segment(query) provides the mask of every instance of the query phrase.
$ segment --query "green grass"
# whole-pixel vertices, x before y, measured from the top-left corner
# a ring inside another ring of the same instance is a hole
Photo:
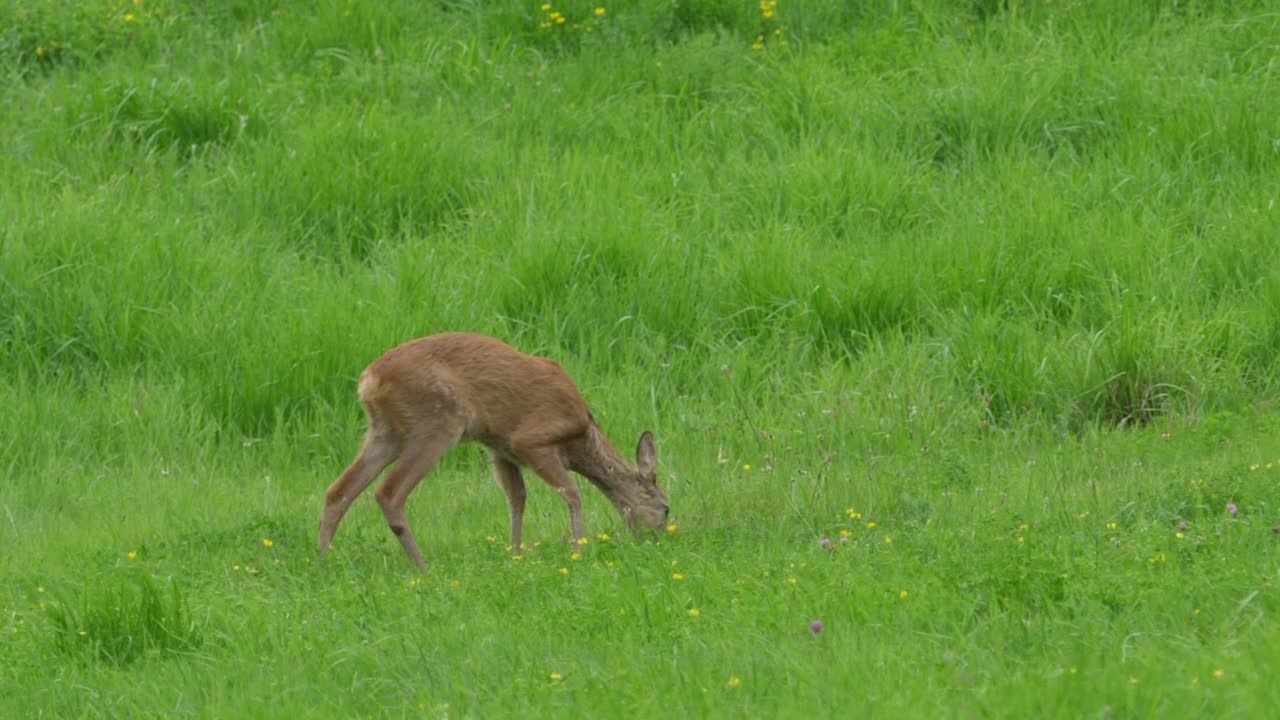
[[[154,580],[145,574],[132,578],[137,592],[117,586],[114,578],[108,579],[105,590],[95,587],[87,592],[80,603],[41,602],[55,631],[55,645],[64,655],[119,665],[128,665],[147,653],[166,654],[192,650],[201,646],[201,638],[188,615],[180,589],[171,582],[168,597],[156,587]]]
[[[1280,593],[1280,245],[1280,16],[1270,2],[781,1],[767,14],[753,1],[555,5],[561,25],[536,2],[0,1],[0,443],[0,717],[660,717],[1266,717],[1279,702]],[[354,379],[384,349],[411,337],[458,329],[485,332],[561,362],[577,380],[605,430],[625,452],[652,428],[678,530],[655,539],[628,536],[602,495],[584,489],[590,543],[574,561],[563,504],[542,485],[531,488],[523,558],[505,548],[507,509],[480,449],[460,447],[433,471],[410,502],[410,519],[432,569],[416,573],[369,498],[355,505],[323,565],[313,547],[324,490],[357,452],[363,425]]]

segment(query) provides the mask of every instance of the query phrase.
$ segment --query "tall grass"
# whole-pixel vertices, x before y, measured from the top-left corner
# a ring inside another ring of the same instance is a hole
[[[156,586],[156,581],[144,575],[137,575],[132,580],[133,589],[126,585],[102,588],[90,587],[84,597],[61,604],[55,603],[49,608],[48,617],[54,636],[54,645],[58,651],[75,659],[105,662],[122,666],[138,661],[150,653],[161,655],[189,652],[199,647],[202,641],[198,627],[191,619],[183,596],[176,583],[170,581],[167,593]]]

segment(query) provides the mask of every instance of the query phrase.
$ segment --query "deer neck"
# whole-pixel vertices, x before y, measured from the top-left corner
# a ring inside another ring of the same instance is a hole
[[[605,494],[616,505],[621,500],[620,496],[625,486],[635,481],[637,470],[627,462],[599,428],[593,423],[576,447],[571,450],[570,463],[572,469],[589,480]]]

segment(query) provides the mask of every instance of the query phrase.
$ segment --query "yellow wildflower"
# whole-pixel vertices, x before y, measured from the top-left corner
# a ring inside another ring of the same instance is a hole
[[[598,17],[604,17],[606,13],[606,9],[603,7],[596,7],[594,10],[594,14]]]
[[[688,610],[688,615],[692,618],[696,618],[700,617],[700,610],[697,608],[692,608]]]

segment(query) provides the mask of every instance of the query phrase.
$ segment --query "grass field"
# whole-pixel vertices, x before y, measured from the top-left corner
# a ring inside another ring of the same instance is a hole
[[[1280,207],[1280,12],[1270,0],[961,0],[586,2],[191,0],[0,0],[0,718],[251,717],[1022,717],[1261,718],[1280,705]],[[575,555],[563,503],[532,476],[523,554],[506,547],[507,508],[480,448],[460,447],[431,473],[410,502],[410,521],[431,567],[417,573],[368,496],[349,513],[324,564],[314,544],[324,490],[356,454],[365,422],[354,392],[360,370],[392,344],[447,329],[485,332],[564,364],[623,454],[653,429],[675,526],[658,537],[630,536],[603,496],[583,482],[589,543]]]

